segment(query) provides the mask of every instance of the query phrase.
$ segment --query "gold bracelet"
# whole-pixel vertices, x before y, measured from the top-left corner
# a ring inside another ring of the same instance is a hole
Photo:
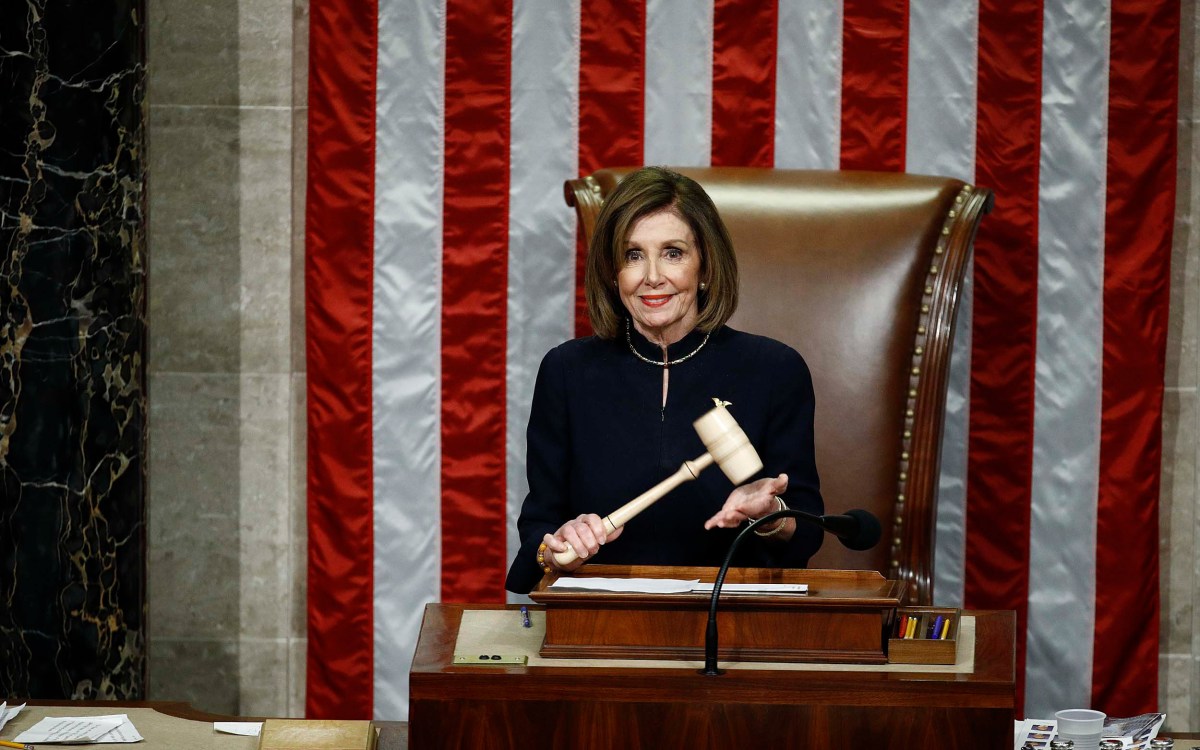
[[[537,552],[537,564],[541,567],[545,574],[551,574],[553,570],[546,558],[547,544],[543,541],[539,546]]]
[[[765,532],[761,531],[757,528],[753,532],[760,537],[770,537],[780,532],[786,524],[787,517],[779,519],[776,525],[770,530]],[[787,510],[788,508],[782,498],[775,496],[778,505],[777,512]]]

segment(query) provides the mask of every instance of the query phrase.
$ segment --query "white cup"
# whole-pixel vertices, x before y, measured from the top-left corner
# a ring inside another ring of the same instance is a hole
[[[1056,712],[1058,734],[1060,739],[1068,739],[1073,741],[1075,750],[1098,750],[1099,742],[1106,714],[1102,712],[1088,709],[1068,709]]]

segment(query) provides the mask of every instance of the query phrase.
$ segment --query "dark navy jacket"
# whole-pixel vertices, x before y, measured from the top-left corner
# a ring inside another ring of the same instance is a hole
[[[763,459],[764,469],[750,480],[787,473],[790,487],[782,497],[790,507],[816,514],[823,512],[813,442],[814,395],[810,373],[800,354],[778,341],[721,327],[695,356],[670,368],[667,404],[662,406],[662,368],[636,359],[623,335],[611,341],[591,336],[566,342],[545,355],[537,376],[527,434],[527,474],[530,488],[517,523],[521,544],[509,571],[505,587],[526,594],[542,577],[535,553],[545,534],[555,532],[566,520],[588,512],[603,517],[675,472],[684,461],[700,456],[705,450],[691,423],[714,406],[714,397],[732,403],[727,407]],[[684,483],[630,521],[619,538],[601,548],[595,563],[720,566],[739,529],[703,529],[703,523],[721,508],[734,486],[714,464],[694,480]],[[734,565],[749,567],[804,567],[821,542],[821,530],[802,523],[789,543],[758,537],[744,541]],[[671,361],[694,351],[703,339],[703,332],[695,331],[668,349]],[[662,349],[634,331],[630,340],[645,357],[661,361]]]

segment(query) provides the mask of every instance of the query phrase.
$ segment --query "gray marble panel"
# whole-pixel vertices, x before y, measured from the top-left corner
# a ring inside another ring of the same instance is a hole
[[[309,48],[309,0],[294,0],[294,9],[295,25],[293,33],[293,96],[292,103],[297,106],[307,106],[308,100],[308,70]]]
[[[263,373],[286,373],[291,369],[292,355],[293,278],[292,217],[292,110],[285,108],[244,108],[240,109],[240,182],[238,186],[240,271],[240,368],[242,372]]]
[[[1200,173],[1196,168],[1200,153],[1200,143],[1196,143],[1194,119],[1182,116],[1178,125],[1177,191],[1171,266],[1171,281],[1165,380],[1167,387],[1196,388],[1200,383],[1200,318],[1197,309],[1200,298],[1200,236],[1196,231],[1200,223],[1200,194],[1195,190],[1194,176]],[[1181,93],[1186,89],[1181,85]]]
[[[1177,656],[1160,656],[1160,674],[1164,678],[1160,680],[1158,710],[1166,712],[1167,717],[1159,734],[1166,735],[1180,732],[1193,731],[1198,722],[1192,699],[1196,661],[1190,654]]]
[[[292,276],[292,313],[291,317],[292,337],[292,371],[302,372],[306,370],[305,331],[305,215],[307,148],[307,108],[298,108],[293,112],[292,139],[293,166],[292,171]]]
[[[239,715],[248,716],[282,717],[287,715],[289,683],[289,652],[287,639],[266,639],[242,638],[239,647]]]
[[[147,0],[148,24],[149,89],[148,96],[151,105],[237,105],[239,95],[239,0]]]
[[[303,638],[289,639],[289,677],[288,716],[300,718],[305,717],[307,639]]]
[[[150,447],[149,555],[150,559],[149,589],[151,640],[184,638],[217,640],[237,638],[239,630],[240,547],[239,432],[240,420],[238,375],[151,374]]]
[[[292,505],[290,558],[292,589],[291,637],[305,638],[307,634],[307,474],[306,391],[306,377],[302,374],[294,374],[292,378],[293,417],[292,446],[292,469],[290,495]]]
[[[1196,142],[1196,86],[1200,85],[1195,69],[1195,3],[1184,9],[1180,33],[1180,110],[1177,129],[1178,143],[1175,212],[1175,237],[1171,252],[1171,306],[1166,353],[1166,384],[1188,389],[1200,384],[1200,357],[1197,352],[1200,335],[1196,305],[1200,304],[1200,272],[1196,266],[1200,265],[1200,236],[1196,235],[1200,213],[1200,195],[1195,189],[1196,161],[1200,156],[1200,143]]]
[[[237,715],[239,704],[239,645],[237,640],[223,639],[219,640],[158,638],[151,640],[149,648],[150,673],[149,700],[182,701],[199,710],[225,715]]]
[[[288,106],[292,105],[293,65],[293,52],[292,43],[295,26],[293,0],[254,0],[238,3],[238,19],[239,103],[244,106]]]
[[[1197,494],[1196,447],[1200,431],[1200,411],[1195,390],[1168,389],[1164,395],[1163,426],[1163,462],[1160,498],[1160,564],[1161,616],[1160,653],[1172,655],[1189,653],[1193,647],[1193,626],[1197,602],[1193,574],[1196,567],[1195,535],[1196,531],[1195,499]]]
[[[237,109],[185,107],[151,107],[149,241],[151,249],[151,281],[149,295],[149,366],[151,372],[235,372],[240,369],[240,292],[241,258],[239,250],[240,123]]]
[[[290,494],[292,442],[290,431],[291,379],[289,375],[262,375],[242,374],[241,379],[241,423],[239,469],[240,483],[240,634],[250,638],[285,638],[288,634],[292,611]]]

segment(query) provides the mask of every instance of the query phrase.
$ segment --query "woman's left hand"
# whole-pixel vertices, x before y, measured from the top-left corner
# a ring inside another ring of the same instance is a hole
[[[788,478],[785,473],[775,477],[768,477],[736,488],[732,491],[721,510],[705,522],[704,529],[737,527],[748,519],[759,518],[780,508],[775,497],[784,493],[788,485]],[[785,518],[784,523],[790,520]]]

